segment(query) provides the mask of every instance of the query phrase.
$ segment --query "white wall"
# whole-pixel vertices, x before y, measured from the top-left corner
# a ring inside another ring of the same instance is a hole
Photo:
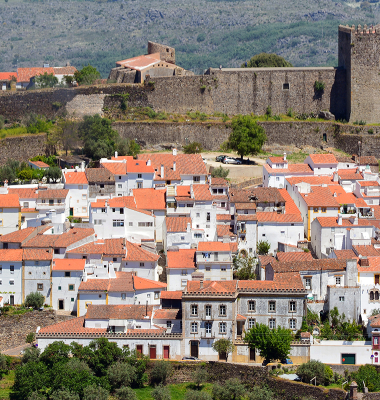
[[[50,274],[51,276],[51,261],[30,261],[26,260],[24,263],[24,277],[25,275],[24,284],[24,299],[29,293],[33,293],[37,291],[42,294],[45,298],[45,304],[50,305],[51,295]],[[38,289],[38,284],[43,284],[43,289],[41,290]]]
[[[19,208],[0,208],[0,234],[3,235],[16,231],[20,229],[19,225],[21,218],[21,214]]]
[[[56,271],[52,270],[52,305],[53,309],[59,309],[59,300],[64,300],[64,310],[73,312],[77,310],[77,297],[78,289],[80,284],[83,271],[70,271],[70,277],[65,277],[65,271]],[[69,290],[69,285],[74,285],[74,291]]]
[[[257,227],[258,234],[257,235],[257,241],[265,240],[269,242],[271,246],[269,252],[272,253],[278,248],[278,242],[297,246],[297,241],[304,239],[304,228],[302,223],[290,223],[258,222]]]
[[[12,295],[14,300],[14,304],[22,304],[22,262],[8,261],[1,261],[0,266],[2,267],[0,277],[0,293],[3,298],[5,304],[10,302]],[[14,265],[14,271],[12,272],[9,268]]]

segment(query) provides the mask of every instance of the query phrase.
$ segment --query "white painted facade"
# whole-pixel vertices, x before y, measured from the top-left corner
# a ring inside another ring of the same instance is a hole
[[[158,281],[159,277],[158,265],[157,261],[129,261],[123,260],[121,266],[121,271],[126,272],[133,272],[136,276],[147,279]]]
[[[0,208],[0,234],[3,235],[16,231],[20,229],[21,229],[21,215],[20,208]]]
[[[22,261],[1,261],[0,264],[0,294],[3,298],[4,304],[10,304],[19,305],[23,303],[22,294]]]
[[[77,311],[77,295],[79,286],[82,279],[83,271],[66,271],[52,270],[52,306],[54,309],[75,312]]]
[[[24,295],[23,302],[28,294],[38,292],[45,297],[45,304],[50,305],[54,305],[51,302],[52,289],[51,280],[51,260],[24,260]]]

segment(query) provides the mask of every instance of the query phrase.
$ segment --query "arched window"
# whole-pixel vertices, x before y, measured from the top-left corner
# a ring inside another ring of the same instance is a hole
[[[375,300],[378,301],[379,299],[379,293],[377,290],[375,293]]]
[[[374,292],[372,291],[370,291],[370,301],[373,301],[374,299]]]

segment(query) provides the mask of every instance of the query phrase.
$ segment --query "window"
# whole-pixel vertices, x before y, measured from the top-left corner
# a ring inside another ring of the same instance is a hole
[[[154,299],[159,299],[160,297],[160,293],[161,292],[157,291],[155,292],[154,293]]]
[[[150,294],[148,292],[147,297],[148,298],[150,298]]]
[[[185,236],[181,236],[181,241],[184,241],[185,240]]]
[[[122,184],[118,184],[118,189],[121,189],[122,188]]]
[[[211,317],[211,309],[212,311],[211,305],[206,305],[205,310],[206,317]]]
[[[226,267],[221,267],[221,271],[224,272],[226,272]]]
[[[226,324],[225,322],[221,322],[220,324],[219,322],[219,333],[221,334],[225,334],[226,332]]]
[[[143,182],[137,182],[137,188],[143,188],[142,183]]]
[[[70,284],[69,286],[68,284],[68,290],[70,291],[74,291],[75,289],[75,285],[74,284]]]
[[[289,322],[289,328],[293,330],[297,329],[296,328],[296,319],[290,319]]]
[[[10,273],[13,274],[14,274],[14,265],[10,265]]]
[[[54,199],[49,199],[49,205],[54,205]]]
[[[210,212],[207,212],[206,218],[206,222],[210,222]]]
[[[133,226],[133,222],[129,222],[129,226]]]
[[[113,220],[113,227],[124,227],[124,221],[122,220]]]
[[[117,258],[115,257],[113,257],[113,262],[117,262]]]
[[[102,208],[101,211],[102,213],[106,213],[106,208]]]
[[[2,266],[0,266],[0,274],[2,274]]]
[[[192,203],[187,203],[186,207],[187,206],[189,208],[193,208],[194,206],[194,204]]]
[[[200,182],[200,176],[193,176],[193,182]]]
[[[220,305],[219,308],[219,315],[222,316],[226,316],[226,306],[224,305]]]
[[[211,271],[211,267],[210,266],[206,266],[205,269],[207,271]]]
[[[59,254],[60,252],[59,253],[59,248],[55,248],[54,250],[54,254]]]
[[[25,208],[29,208],[29,202],[23,202],[23,207]]]
[[[144,267],[145,263],[144,262],[140,262],[139,266],[140,264],[140,267]]]
[[[289,304],[289,312],[296,312],[296,302],[294,301],[290,301]]]
[[[314,213],[318,213],[319,209],[318,207],[314,207],[313,209]]]
[[[73,298],[71,298],[71,302],[74,302],[75,299]]]
[[[226,203],[225,202],[221,202],[221,207],[224,208],[226,207]]]
[[[61,286],[58,286],[58,290],[61,290]]]
[[[42,200],[43,205],[46,201],[45,199],[42,199]]]
[[[152,227],[153,225],[153,223],[151,222],[138,222],[138,226],[141,227]]]
[[[212,323],[210,322],[206,322],[205,325],[205,330],[206,334],[211,334],[212,332]]]
[[[201,239],[202,238],[202,234],[200,233],[195,233],[194,236],[195,239]]]
[[[250,329],[254,327],[255,325],[255,319],[250,318],[249,320],[248,318],[248,329]]]
[[[311,284],[311,278],[305,278],[305,288],[309,290],[311,290],[312,289]]]
[[[268,306],[269,312],[275,312],[276,310],[276,302],[274,301],[269,301],[269,308]]]
[[[269,328],[271,329],[275,329],[276,327],[276,320],[274,319],[269,319]]]
[[[43,289],[43,284],[41,283],[37,283],[37,291],[42,291]]]
[[[198,323],[196,322],[192,322],[191,325],[191,333],[198,333]]]
[[[289,90],[289,83],[283,83],[283,90]]]
[[[198,314],[198,306],[196,305],[191,305],[191,315],[193,316],[197,316]]]
[[[168,329],[172,328],[172,321],[168,320],[170,321],[166,321],[166,324],[167,328],[170,328]]]
[[[341,277],[336,276],[335,278],[335,282],[337,286],[340,285],[341,285]]]
[[[186,286],[187,284],[187,280],[181,280],[181,286]]]
[[[321,212],[324,213],[326,213],[326,208],[321,208]]]
[[[200,218],[200,213],[196,213],[196,218]]]
[[[251,312],[255,312],[255,301],[248,301],[248,311]]]
[[[126,293],[121,293],[121,298],[122,300],[126,300]]]
[[[87,197],[87,195],[86,194],[82,194],[82,198],[84,201]]]
[[[104,188],[104,184],[100,184],[100,186],[99,184],[100,188]]]
[[[138,179],[142,179],[142,174],[138,174]]]
[[[345,301],[345,297],[343,296],[339,296],[339,302],[344,302]]]
[[[10,285],[14,285],[14,280],[10,280],[9,283]]]
[[[64,276],[67,277],[71,277],[71,272],[69,271],[65,271],[64,275],[65,274]]]
[[[187,270],[182,270],[181,274],[182,276],[186,276],[187,274]]]

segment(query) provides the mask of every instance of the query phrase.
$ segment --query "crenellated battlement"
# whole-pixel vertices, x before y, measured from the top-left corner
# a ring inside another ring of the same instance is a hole
[[[373,34],[380,35],[380,26],[376,26],[374,27],[373,25],[369,26],[365,25],[363,27],[359,24],[356,28],[354,24],[350,27],[349,25],[344,26],[342,25],[339,26],[339,31],[349,33],[351,33],[363,35],[368,35]]]

